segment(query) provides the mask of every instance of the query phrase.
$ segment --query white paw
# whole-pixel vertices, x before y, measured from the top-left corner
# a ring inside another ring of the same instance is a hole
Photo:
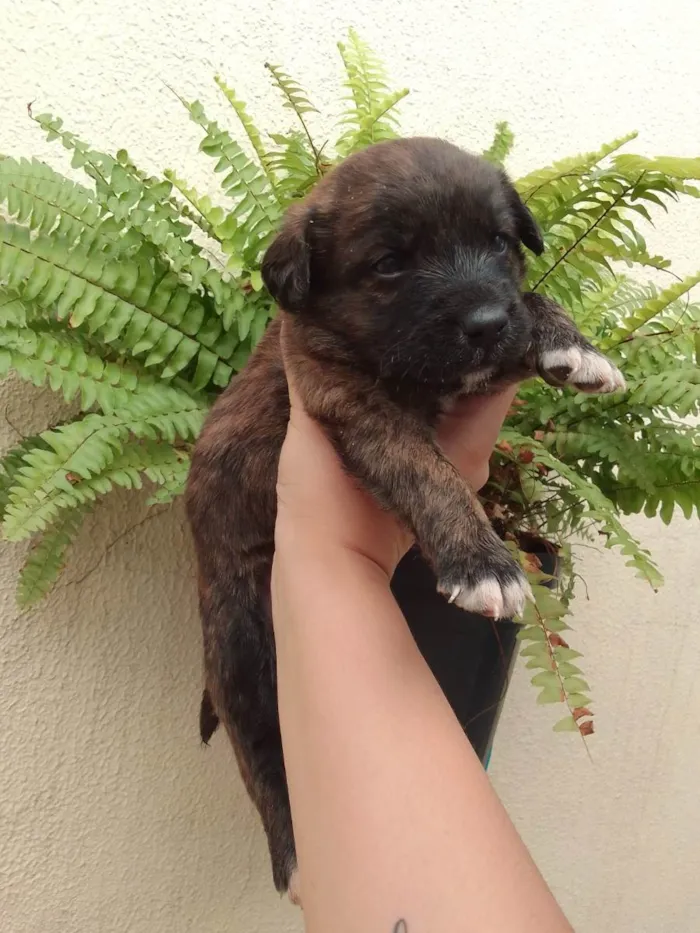
[[[583,392],[605,394],[625,389],[626,383],[620,370],[606,357],[592,350],[572,346],[568,348],[546,351],[541,355],[540,368],[553,376],[558,382],[571,385]]]
[[[299,873],[298,869],[295,869],[290,878],[287,892],[290,902],[296,906],[302,907],[300,888]]]
[[[474,586],[455,584],[450,591],[446,593],[449,602],[455,604],[464,610],[473,612],[495,619],[509,619],[521,615],[524,610],[526,600],[533,599],[531,588],[524,577],[502,584],[494,577],[488,577]]]

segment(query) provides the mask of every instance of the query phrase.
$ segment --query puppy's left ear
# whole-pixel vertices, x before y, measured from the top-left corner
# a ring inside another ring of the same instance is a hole
[[[541,255],[544,250],[544,243],[540,229],[532,213],[523,202],[509,179],[504,174],[504,179],[511,209],[516,222],[516,226],[519,239],[526,247],[536,255]]]
[[[303,309],[308,301],[310,285],[311,250],[308,237],[310,211],[302,204],[292,206],[287,212],[280,231],[265,253],[261,268],[262,278],[268,290],[280,308],[289,312],[297,312]]]

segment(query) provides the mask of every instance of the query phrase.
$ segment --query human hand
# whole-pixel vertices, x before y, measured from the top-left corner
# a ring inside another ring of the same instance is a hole
[[[322,554],[336,547],[355,552],[377,564],[390,578],[399,561],[413,543],[411,535],[396,516],[386,511],[345,472],[330,442],[320,427],[305,411],[288,372],[291,409],[289,424],[280,459],[277,485],[278,509],[276,529],[276,550],[278,554],[303,550]],[[475,490],[488,481],[489,460],[505,417],[518,388],[510,387],[492,397],[472,397],[461,400],[453,410],[441,418],[436,435],[440,448]]]

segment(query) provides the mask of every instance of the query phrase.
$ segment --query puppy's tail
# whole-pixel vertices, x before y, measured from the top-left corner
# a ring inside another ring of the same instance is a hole
[[[205,688],[202,695],[199,718],[199,729],[202,742],[207,745],[218,727],[220,720],[215,710],[208,690]]]

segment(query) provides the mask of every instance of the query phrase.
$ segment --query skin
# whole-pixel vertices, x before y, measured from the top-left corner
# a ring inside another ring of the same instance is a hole
[[[301,894],[307,933],[456,933],[564,933],[571,930],[490,785],[484,771],[422,657],[391,594],[389,583],[395,566],[412,543],[409,534],[344,473],[326,436],[300,405],[294,386],[290,386],[292,407],[278,475],[278,512],[272,582],[272,604],[277,653],[280,718],[298,859]],[[468,400],[441,423],[438,440],[449,457],[476,489],[487,479],[489,455],[516,390],[510,389],[492,398]]]

